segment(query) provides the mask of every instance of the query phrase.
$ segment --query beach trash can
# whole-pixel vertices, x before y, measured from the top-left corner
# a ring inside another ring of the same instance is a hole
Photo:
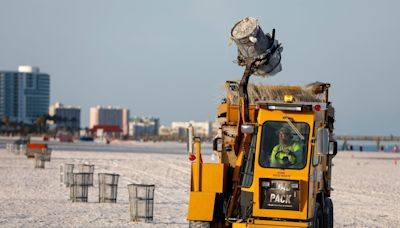
[[[36,153],[34,154],[35,162],[35,168],[40,169],[44,169],[45,167],[45,156],[41,153]]]
[[[265,61],[262,61],[254,67],[254,71],[253,74],[259,76],[271,76],[281,71],[281,56],[282,48],[278,41],[274,38],[274,30],[272,33],[273,35],[265,35],[258,22],[257,19],[250,17],[246,17],[240,21],[235,24],[231,31],[231,38],[235,43],[238,49],[238,62],[237,62],[240,66],[244,66],[247,59],[264,58]]]
[[[24,144],[20,144],[19,147],[19,154],[25,155],[26,151],[26,145]]]
[[[20,151],[16,151],[19,149],[17,144],[9,143],[8,144],[7,142],[6,147],[8,153],[18,154],[19,152]]]
[[[62,186],[69,187],[73,182],[73,176],[74,164],[69,164],[65,163],[60,165],[60,185]]]
[[[7,143],[6,145],[6,149],[8,153],[13,153],[13,147],[14,149],[13,144]]]
[[[13,152],[15,155],[19,155],[20,153],[20,145],[18,144],[14,144],[13,147],[14,147]]]
[[[154,185],[134,184],[129,184],[128,187],[129,196],[130,212],[130,221],[136,221],[134,222],[142,221],[149,222],[153,221],[154,197],[154,193],[155,187]]]
[[[31,144],[26,144],[26,151],[25,156],[26,154],[27,158],[34,158],[34,154],[39,153],[46,153],[44,152],[48,149],[48,145],[47,144],[35,143],[29,143]]]
[[[99,186],[99,203],[116,203],[117,199],[117,192],[118,184],[119,174],[104,173],[100,173],[98,174]]]
[[[88,200],[88,195],[89,179],[90,173],[73,173],[72,176],[72,184],[70,184],[70,200],[73,202],[87,202]]]
[[[88,173],[89,175],[89,185],[87,186],[93,186],[93,177],[94,169],[94,165],[84,164],[78,164],[78,172],[81,173]]]
[[[50,163],[51,159],[51,156],[52,150],[48,148],[42,150],[43,156],[45,161],[49,161]]]

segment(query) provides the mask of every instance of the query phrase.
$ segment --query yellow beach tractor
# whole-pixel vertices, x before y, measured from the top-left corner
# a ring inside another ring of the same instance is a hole
[[[239,53],[238,62],[246,67],[242,81],[226,81],[227,96],[219,106],[217,115],[220,126],[218,133],[213,142],[213,150],[218,156],[218,163],[205,163],[202,158],[200,140],[195,135],[192,126],[188,130],[188,143],[189,159],[193,160],[191,170],[191,189],[189,198],[188,213],[189,227],[333,227],[333,205],[330,198],[331,190],[331,176],[332,158],[337,154],[337,144],[333,137],[334,110],[329,99],[330,84],[317,82],[306,86],[281,86],[248,84],[250,75],[271,75],[281,71],[280,56],[282,49],[274,37],[274,33],[264,35],[256,20],[248,17],[238,22],[232,30],[231,34],[238,47]],[[247,54],[252,51],[261,49],[261,54]],[[243,43],[250,46],[243,48]]]

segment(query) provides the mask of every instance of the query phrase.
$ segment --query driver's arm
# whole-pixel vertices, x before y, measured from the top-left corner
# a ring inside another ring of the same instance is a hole
[[[278,162],[276,160],[276,155],[279,149],[279,145],[277,145],[273,148],[270,158],[270,164],[271,162],[270,166],[272,167],[276,167],[278,164]]]
[[[293,151],[292,151],[295,155],[297,159],[295,165],[298,166],[302,166],[303,162],[303,153],[301,145],[299,143],[295,142],[292,147]]]

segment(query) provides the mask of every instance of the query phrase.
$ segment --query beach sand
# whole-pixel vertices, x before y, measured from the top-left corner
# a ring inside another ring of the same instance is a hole
[[[190,177],[190,164],[185,154],[135,153],[111,152],[53,151],[51,162],[46,162],[46,168],[42,170],[34,168],[34,160],[28,160],[22,155],[9,154],[4,149],[0,149],[0,227],[177,227],[189,227],[186,219]],[[361,152],[340,152],[334,159],[332,186],[334,190],[332,194],[335,215],[335,227],[400,227],[400,154]],[[60,173],[59,168],[61,163],[90,163],[95,165],[94,187],[89,188],[89,203],[73,203],[69,201],[69,189],[60,185]],[[127,187],[128,183],[155,184],[154,221],[150,223],[135,223],[129,222],[129,204]],[[117,204],[99,204],[97,174],[101,172],[114,173],[120,174]]]

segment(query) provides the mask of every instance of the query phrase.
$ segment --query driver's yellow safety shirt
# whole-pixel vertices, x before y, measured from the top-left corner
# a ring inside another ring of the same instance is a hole
[[[303,166],[303,155],[301,147],[299,143],[295,142],[290,145],[284,145],[280,144],[275,146],[272,151],[271,156],[271,167],[293,168],[302,168]]]

